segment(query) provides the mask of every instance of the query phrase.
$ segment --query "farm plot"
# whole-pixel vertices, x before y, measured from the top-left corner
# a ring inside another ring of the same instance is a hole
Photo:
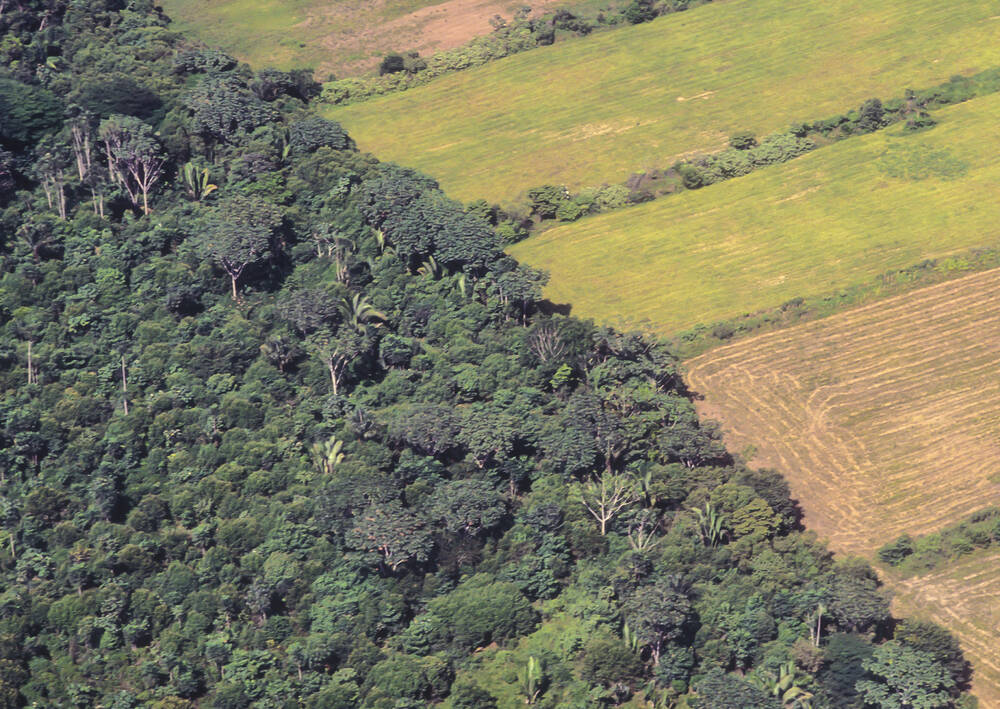
[[[552,277],[545,293],[552,302],[572,304],[573,314],[627,327],[646,327],[667,336],[695,326],[779,306],[793,298],[819,296],[871,281],[883,273],[981,246],[995,246],[998,242],[996,186],[1000,180],[1000,165],[994,158],[1000,148],[995,116],[1000,115],[1000,94],[993,94],[936,112],[942,123],[927,132],[905,135],[899,125],[878,133],[841,141],[788,162],[711,186],[553,228],[508,249],[511,255],[528,265],[547,270]]]
[[[631,172],[668,166],[685,153],[719,149],[733,132],[750,129],[760,135],[784,129],[795,120],[815,120],[844,111],[873,96],[900,96],[906,87],[921,88],[1000,64],[1000,22],[994,1],[964,0],[960,8],[931,0],[840,1],[725,0],[638,25],[530,51],[411,90],[352,106],[328,108],[325,115],[342,122],[362,149],[428,173],[455,199],[505,201],[544,183],[565,184],[571,188],[624,181]]]
[[[212,46],[218,46],[257,69],[271,66],[282,69],[315,67],[317,80],[325,80],[331,72],[340,77],[371,71],[386,52],[418,50],[424,55],[458,46],[491,31],[490,18],[498,14],[508,18],[525,3],[509,0],[369,0],[363,2],[303,0],[163,0],[164,8],[179,30]],[[562,4],[551,0],[530,3],[538,14],[551,5]]]
[[[721,420],[730,450],[746,452],[754,466],[777,468],[786,476],[805,513],[805,525],[827,539],[835,551],[872,557],[876,549],[905,532],[915,535],[940,529],[999,499],[1000,441],[1000,268],[943,283],[818,321],[748,339],[709,352],[689,361],[688,384],[705,399],[699,403],[701,415]],[[1000,668],[994,651],[1000,641],[996,599],[1000,597],[1000,554],[972,556],[940,571],[903,581],[887,576],[900,613],[928,617],[951,629],[960,639],[976,671],[975,689],[986,706],[1000,706]]]

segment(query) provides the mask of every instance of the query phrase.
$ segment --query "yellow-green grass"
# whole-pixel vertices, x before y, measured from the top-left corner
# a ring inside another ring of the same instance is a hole
[[[1000,424],[1000,383],[996,375],[1000,325],[1000,268],[930,286],[802,325],[745,339],[710,351],[687,362],[687,383],[698,395],[699,414],[720,421],[729,450],[746,451],[751,465],[780,470],[804,512],[804,523],[840,553],[857,554],[873,560],[877,549],[904,533],[920,535],[952,526],[998,498],[1000,484],[992,481],[1000,451],[996,434]],[[1000,707],[1000,666],[995,649],[1000,641],[997,599],[1000,595],[1000,552],[974,554],[922,576],[904,579],[891,569],[884,569],[888,588],[897,594],[897,612],[938,621],[958,636],[975,670],[975,690],[986,706]]]
[[[554,228],[513,246],[509,251],[519,261],[549,271],[552,279],[544,294],[555,303],[570,303],[574,314],[621,326],[642,327],[664,335],[780,305],[794,298],[816,296],[868,281],[885,272],[999,241],[997,186],[1000,182],[1000,132],[996,127],[1000,98],[998,93],[939,111],[940,124],[929,131],[906,135],[899,125],[878,133],[851,138],[819,149],[794,160],[715,185]]]
[[[503,202],[546,182],[576,187],[621,182],[632,172],[671,165],[680,155],[721,148],[730,134],[744,129],[763,134],[785,129],[794,120],[814,120],[845,111],[872,96],[891,98],[908,87],[919,88],[1000,64],[1000,11],[992,0],[964,0],[956,6],[932,0],[799,0],[724,0],[648,23],[533,50],[399,94],[355,105],[329,108],[325,114],[343,123],[362,149],[421,170],[439,180],[449,195],[465,201],[480,198]]]

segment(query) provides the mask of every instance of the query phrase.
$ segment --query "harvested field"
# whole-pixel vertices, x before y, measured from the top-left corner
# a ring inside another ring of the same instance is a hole
[[[325,114],[343,123],[362,149],[433,175],[452,197],[466,201],[481,198],[503,202],[544,183],[564,184],[572,188],[624,181],[630,173],[671,165],[683,152],[719,149],[734,132],[748,129],[760,135],[785,129],[795,120],[815,120],[856,107],[867,98],[901,96],[905,88],[932,86],[956,74],[968,74],[1000,64],[1000,32],[995,3],[985,0],[966,0],[960,8],[928,0],[840,1],[724,0],[642,24],[533,50],[475,69],[448,76],[421,87],[352,106],[330,107]]]
[[[282,69],[312,67],[318,80],[324,80],[332,73],[339,77],[371,72],[386,52],[415,50],[426,56],[434,52],[456,47],[491,31],[489,20],[496,14],[509,18],[520,7],[528,3],[539,14],[550,6],[568,4],[557,0],[540,0],[530,3],[501,0],[368,0],[364,2],[302,0],[163,0],[164,8],[179,30],[212,46],[218,46],[256,68],[271,66]]]
[[[664,335],[777,306],[795,298],[820,296],[876,279],[880,274],[981,246],[996,246],[1000,236],[997,225],[996,185],[1000,182],[1000,164],[993,158],[1000,149],[1000,134],[994,127],[1000,111],[1000,94],[992,94],[936,112],[941,124],[926,132],[904,135],[899,125],[874,134],[847,139],[787,162],[718,184],[553,228],[508,249],[512,256],[529,265],[549,271],[552,277],[545,293],[552,302],[572,304],[573,314],[627,327],[647,327]]]
[[[775,468],[785,474],[805,513],[805,524],[828,540],[835,551],[872,557],[879,547],[904,533],[915,535],[940,529],[999,499],[1000,460],[1000,268],[953,280],[817,321],[723,346],[689,361],[688,382],[704,398],[699,404],[700,414],[721,421],[730,450],[747,452],[754,466]],[[932,574],[903,581],[889,579],[889,586],[898,592],[900,612],[934,618],[957,634],[977,670],[976,688],[987,706],[1000,706],[1000,669],[995,650],[1000,642],[996,599],[1000,597],[1000,555],[975,556]]]

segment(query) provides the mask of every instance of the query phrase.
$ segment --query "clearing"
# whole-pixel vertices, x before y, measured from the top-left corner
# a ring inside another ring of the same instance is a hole
[[[540,0],[530,3],[506,0],[367,0],[360,2],[344,0],[163,0],[164,10],[175,22],[174,28],[213,47],[219,47],[256,68],[273,67],[281,69],[312,67],[318,80],[325,81],[332,72],[338,77],[367,73],[374,69],[383,55],[393,51],[419,51],[423,56],[459,46],[492,30],[489,21],[496,14],[510,19],[518,8],[529,3],[539,15],[552,6],[569,4],[552,0]]]
[[[688,362],[688,384],[702,397],[698,413],[721,421],[730,450],[745,450],[753,465],[778,469],[786,476],[805,513],[805,524],[828,541],[835,551],[873,558],[876,549],[905,532],[915,535],[938,530],[997,500],[1000,444],[995,433],[1000,429],[1000,268],[942,283],[817,321],[747,339],[711,351]],[[956,633],[976,670],[975,688],[986,706],[1000,706],[1000,669],[994,649],[1000,644],[996,600],[1000,595],[1000,554],[976,554],[932,573],[902,581],[887,572],[887,585],[896,593],[899,612],[934,619]]]
[[[551,229],[508,249],[517,260],[551,272],[551,281],[545,292],[552,302],[571,303],[573,314],[627,327],[646,327],[663,335],[776,306],[795,298],[827,294],[852,285],[868,283],[881,273],[1000,241],[996,219],[996,186],[1000,180],[1000,165],[994,158],[1000,148],[995,116],[1000,115],[1000,94],[993,94],[935,112],[941,123],[928,131],[906,135],[901,124],[871,135],[851,138],[739,178]]]
[[[934,0],[841,1],[727,0],[666,16],[645,24],[558,43],[439,79],[422,87],[351,106],[326,108],[324,114],[342,123],[361,148],[432,175],[453,198],[468,201],[479,198],[503,202],[544,183],[564,184],[572,188],[624,181],[630,173],[672,164],[680,153],[720,149],[734,131],[750,130],[762,135],[785,129],[795,120],[816,120],[859,106],[866,98],[901,96],[905,88],[933,86],[957,74],[967,75],[1000,64],[1000,25],[993,0],[963,0],[961,8]]]

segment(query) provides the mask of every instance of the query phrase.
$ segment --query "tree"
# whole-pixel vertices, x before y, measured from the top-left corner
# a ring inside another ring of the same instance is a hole
[[[226,73],[208,77],[192,89],[186,97],[186,104],[191,113],[192,124],[196,131],[207,140],[228,143],[235,142],[272,118],[273,111],[255,95],[241,78],[231,73]]]
[[[100,123],[98,134],[104,146],[108,164],[108,171],[113,181],[122,186],[128,194],[134,206],[138,206],[141,193],[143,213],[149,214],[148,197],[151,190],[160,179],[163,169],[165,158],[151,127],[134,116],[113,115]]]
[[[735,675],[725,673],[717,668],[710,671],[696,686],[697,697],[696,706],[700,709],[746,709],[750,707],[757,709],[781,709],[781,703],[745,680]]]
[[[531,705],[535,704],[547,685],[547,678],[544,670],[544,666],[532,655],[522,669],[517,672],[518,681],[520,692],[524,699],[525,704]]]
[[[429,507],[429,512],[432,517],[443,522],[446,529],[452,532],[460,532],[473,536],[477,535],[494,527],[501,522],[506,513],[503,496],[486,481],[471,479],[453,481],[440,485],[435,492]]]
[[[379,555],[380,563],[393,572],[410,561],[423,562],[428,559],[433,547],[433,542],[430,533],[419,519],[396,501],[380,505],[373,505],[354,518],[354,525],[346,534],[347,543],[357,549]]]
[[[876,647],[871,657],[863,662],[864,669],[869,673],[869,678],[857,682],[857,688],[868,703],[884,709],[937,709],[950,706],[951,696],[949,691],[955,686],[954,680],[931,654],[905,646],[895,639]]]
[[[237,195],[221,203],[209,213],[202,243],[206,251],[231,278],[231,293],[234,301],[238,299],[237,282],[247,266],[260,260],[270,249],[276,228],[281,224],[282,218],[280,210],[272,204],[262,199]]]
[[[625,508],[637,502],[640,498],[638,481],[631,474],[606,472],[598,476],[592,477],[577,488],[578,499],[599,524],[602,537],[607,533],[607,524]]]
[[[363,334],[352,328],[342,327],[336,330],[329,328],[324,328],[306,338],[306,348],[326,366],[331,380],[332,392],[335,396],[339,393],[340,384],[349,365],[370,349],[370,342]]]
[[[642,587],[624,605],[623,612],[631,632],[637,638],[639,643],[649,649],[654,665],[659,663],[661,651],[668,643],[681,641],[689,631],[694,617],[690,601],[683,593],[664,581],[655,584]]]

